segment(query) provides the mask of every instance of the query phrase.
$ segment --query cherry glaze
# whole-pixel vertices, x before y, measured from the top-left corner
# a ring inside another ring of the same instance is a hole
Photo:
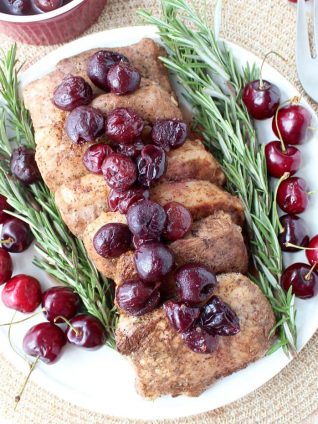
[[[185,332],[182,333],[182,338],[186,345],[193,351],[197,353],[205,354],[209,354],[214,352],[217,348],[218,344],[218,336],[208,334],[205,330],[198,326],[194,326],[189,329]]]
[[[104,176],[106,182],[111,188],[119,190],[126,190],[130,188],[136,181],[137,177],[137,169],[135,164],[132,159],[126,156],[119,153],[112,153],[103,161],[102,168],[102,172]]]
[[[175,330],[180,333],[187,331],[194,323],[199,317],[200,313],[200,308],[196,307],[190,307],[183,303],[173,300],[167,300],[163,305],[165,312],[170,323]]]
[[[233,336],[240,331],[240,326],[238,317],[231,307],[220,299],[218,296],[212,296],[211,298],[203,308],[200,317],[200,325],[204,330],[210,334],[214,335],[227,336]]]
[[[102,164],[105,159],[113,152],[112,148],[108,145],[103,143],[99,143],[90,146],[84,154],[83,158],[83,162],[86,168],[92,173],[102,175]]]
[[[106,126],[106,134],[111,141],[115,143],[124,144],[132,144],[137,139],[141,136],[142,131],[144,127],[144,123],[142,119],[133,109],[129,108],[118,108],[113,110],[107,115]]]
[[[165,173],[167,168],[167,159],[165,151],[160,147],[153,145],[147,145],[142,148],[140,156],[137,161],[138,174],[138,180],[140,184],[146,187],[150,187],[154,183],[158,181]]]
[[[170,148],[177,148],[183,145],[188,135],[188,127],[186,123],[182,121],[175,119],[162,119],[156,121],[152,129],[151,133],[151,137],[154,144],[169,152]]]
[[[122,214],[127,214],[129,208],[136,203],[141,200],[148,200],[150,195],[149,190],[144,188],[138,187],[133,187],[125,191],[123,191],[112,189],[111,190],[108,196],[108,206],[111,211],[118,211]]]

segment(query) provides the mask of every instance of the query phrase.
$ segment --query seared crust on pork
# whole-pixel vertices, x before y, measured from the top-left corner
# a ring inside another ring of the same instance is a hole
[[[137,377],[136,386],[139,393],[146,398],[153,399],[164,394],[197,396],[205,390],[217,379],[243,368],[264,355],[272,343],[269,334],[275,322],[271,306],[258,287],[246,277],[240,274],[220,274],[218,278],[218,284],[215,291],[236,313],[239,317],[241,330],[237,335],[228,337],[220,337],[217,350],[211,354],[199,354],[192,351],[185,345],[180,336],[170,325],[162,308],[158,309],[141,317],[136,317],[121,315],[118,326],[116,336],[117,349],[123,354],[128,356],[136,371]]]

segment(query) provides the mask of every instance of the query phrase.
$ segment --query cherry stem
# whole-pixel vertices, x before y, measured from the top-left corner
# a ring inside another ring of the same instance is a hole
[[[0,245],[7,245],[11,244],[14,240],[10,237],[9,238],[0,240]]]
[[[315,262],[308,273],[306,274],[304,278],[305,278],[305,280],[309,281],[311,276],[311,275],[316,267],[318,263],[318,262]]]
[[[277,221],[278,229],[279,229],[279,233],[283,233],[284,232],[284,228],[281,223],[279,219],[277,204],[277,195],[278,189],[282,181],[283,181],[288,178],[289,178],[290,174],[291,173],[285,172],[279,180],[277,185],[276,186],[274,194],[275,213]]]
[[[38,312],[37,312],[26,318],[16,321],[12,321],[9,323],[0,324],[0,327],[9,326],[21,323],[26,321],[36,316],[45,311],[45,308],[43,308]]]
[[[287,61],[283,56],[278,53],[274,51],[269,51],[264,57],[261,65],[260,72],[260,82],[259,87],[261,90],[265,87],[264,86],[262,75],[263,67],[266,60],[269,55],[274,54],[284,61],[284,62],[288,62]]]
[[[287,242],[285,242],[284,245],[286,247],[290,247],[295,248],[299,250],[309,250],[311,251],[318,250],[318,247],[314,248],[304,247],[300,246]]]
[[[30,378],[32,373],[36,366],[40,358],[40,356],[38,355],[35,360],[31,365],[30,363],[30,369],[28,374],[21,389],[19,394],[15,397],[15,402],[16,404],[14,410],[16,410],[17,406],[20,401],[23,394]]]
[[[64,321],[69,327],[72,331],[74,331],[76,336],[78,337],[80,334],[79,330],[76,329],[71,323],[68,319],[63,316],[57,316],[56,318],[55,316],[54,323],[55,323],[60,319]]]
[[[24,356],[19,352],[16,349],[13,345],[11,338],[11,331],[12,327],[13,326],[9,325],[8,334],[8,339],[10,346],[15,353],[23,359],[23,361],[27,361],[26,357]],[[12,317],[10,325],[12,323],[16,315],[17,311],[15,311]]]
[[[318,191],[318,189],[315,190],[307,192],[307,195],[310,196],[311,196],[317,193]]]

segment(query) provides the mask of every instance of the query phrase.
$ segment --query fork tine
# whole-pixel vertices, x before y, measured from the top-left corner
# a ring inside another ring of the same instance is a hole
[[[316,57],[318,57],[318,0],[314,0],[314,27],[315,43]]]
[[[301,60],[304,66],[307,64],[303,63],[310,61],[311,57],[311,53],[309,41],[308,24],[306,14],[306,9],[305,0],[298,0],[297,28],[297,53],[298,61]],[[316,0],[315,5],[317,5],[318,1]]]

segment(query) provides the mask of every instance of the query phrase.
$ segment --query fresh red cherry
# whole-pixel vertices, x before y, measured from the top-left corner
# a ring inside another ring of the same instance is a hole
[[[208,270],[203,266],[199,264],[185,264],[179,268],[175,274],[176,288],[176,292],[179,299],[189,305],[196,305],[200,304],[208,299],[213,291],[217,282],[215,275]]]
[[[54,10],[62,6],[63,6],[63,0],[35,0],[34,2],[37,8],[38,7],[41,11],[45,12],[49,12]]]
[[[308,249],[313,249],[311,250],[306,250],[306,255],[309,262],[313,267],[315,264],[315,269],[318,269],[318,235],[315,235],[310,241],[308,245]]]
[[[63,317],[69,320],[75,316],[78,311],[80,304],[81,304],[79,295],[77,294],[69,287],[55,286],[45,291],[42,296],[42,307],[44,310],[43,312],[48,321],[58,323],[64,323],[64,320],[57,317]]]
[[[303,178],[297,177],[292,177],[286,179],[281,182],[278,188],[277,193],[277,202],[280,208],[285,212],[289,214],[298,214],[304,212],[308,205],[309,201],[309,192],[308,187],[306,182]]]
[[[242,98],[250,115],[255,119],[260,120],[268,119],[274,115],[279,105],[280,101],[280,92],[279,88],[275,85],[265,80],[255,80],[248,83],[244,88],[242,94]]]
[[[309,241],[308,230],[306,223],[303,219],[298,216],[294,215],[285,215],[280,218],[280,222],[283,228],[283,232],[279,233],[278,238],[282,251],[289,252],[296,252],[300,249],[286,245],[290,243],[297,246],[305,247],[308,246]]]
[[[172,253],[170,249],[166,246],[160,243],[151,242],[142,245],[135,251],[134,258],[135,264],[138,274],[143,281],[150,282],[162,281],[163,276],[164,277],[172,270],[174,262],[174,258]]]
[[[13,150],[10,161],[10,169],[13,175],[21,182],[26,185],[33,184],[41,179],[41,175],[35,160],[35,152],[33,149],[27,148],[25,146],[21,146]]]
[[[14,217],[10,218],[3,224],[1,232],[1,237],[2,247],[8,251],[14,253],[20,253],[24,251],[29,247],[33,240],[33,236],[28,224]]]
[[[106,134],[111,141],[115,143],[124,144],[132,144],[137,139],[141,136],[142,131],[144,127],[144,123],[142,118],[131,108],[117,108],[112,111],[107,115],[106,126]]]
[[[25,336],[23,340],[23,348],[26,353],[31,356],[35,357],[39,357],[44,363],[50,364],[58,360],[66,343],[66,337],[64,332],[57,326],[53,324],[48,322],[44,322],[36,325],[29,329]]]
[[[170,241],[174,241],[182,238],[191,230],[192,224],[192,217],[188,209],[181,204],[177,202],[170,202],[163,207],[167,215],[167,218],[164,231],[163,233],[164,237]]]
[[[1,285],[5,283],[10,279],[12,275],[13,267],[12,260],[10,255],[5,249],[1,248],[0,249],[0,285]]]
[[[114,153],[107,156],[102,165],[102,172],[104,176],[106,182],[111,188],[121,190],[126,190],[130,188],[135,182],[137,178],[137,169],[135,164],[132,159],[128,157],[118,153]]]
[[[167,159],[165,151],[160,147],[153,145],[147,145],[142,148],[140,156],[137,161],[138,173],[139,173],[138,180],[140,184],[146,187],[150,187],[154,183],[156,182],[165,174],[167,166]]]
[[[286,173],[293,175],[298,171],[301,163],[301,153],[296,147],[292,146],[287,146],[283,152],[282,146],[280,141],[272,141],[265,146],[265,154],[268,172],[270,176],[277,178],[281,177]]]
[[[4,196],[0,194],[0,224],[2,224],[11,216],[4,212],[4,210],[13,211],[13,209],[11,205],[7,202],[7,198]]]
[[[151,237],[156,238],[161,235],[165,225],[166,219],[166,214],[164,209],[160,205],[155,202],[148,200],[140,200],[140,201],[131,206],[128,210],[127,217],[127,222],[130,230],[134,235],[138,235],[141,237]]]
[[[305,141],[307,133],[308,128],[311,122],[311,113],[307,109],[300,105],[288,105],[278,110],[277,117],[277,127],[276,124],[276,117],[273,118],[272,126],[273,130],[277,137],[281,136],[285,144],[296,145],[301,144]]]
[[[159,292],[160,283],[150,284],[140,280],[131,280],[126,282],[125,282],[116,288],[116,293],[115,297],[118,307],[130,315],[136,316],[140,316],[152,311],[156,308],[160,301],[160,290]]]
[[[200,325],[204,330],[210,334],[214,335],[227,336],[233,336],[239,332],[240,330],[239,318],[229,305],[224,302],[217,296],[212,296],[212,297],[205,306],[204,306],[200,316]]]
[[[93,244],[96,251],[99,255],[105,258],[115,258],[126,252],[129,248],[132,240],[132,236],[130,231],[127,225],[120,223],[110,223],[103,226],[98,230],[93,239]]]
[[[87,314],[80,314],[71,319],[70,322],[71,325],[68,329],[66,334],[67,338],[70,343],[80,347],[89,348],[96,348],[101,346],[105,344],[107,338],[107,334],[105,328],[98,319],[91,315]]]
[[[311,267],[307,264],[303,263],[294,263],[284,270],[281,279],[281,284],[284,290],[288,292],[289,288],[292,287],[292,293],[298,297],[304,299],[313,297],[315,293],[315,289],[317,281],[317,275],[315,271],[311,271]]]
[[[90,86],[82,77],[69,75],[65,77],[62,81],[56,88],[53,94],[53,98],[52,100],[55,106],[65,111],[71,111],[77,107],[83,105],[87,105],[91,102],[93,98],[93,94],[92,90]]]
[[[110,69],[113,65],[122,62],[129,63],[129,59],[120,53],[104,50],[97,52],[90,57],[87,68],[87,73],[92,82],[99,88],[108,92],[109,88],[107,81],[107,76]]]
[[[9,308],[14,309],[20,312],[27,313],[34,312],[36,308],[40,305],[42,296],[40,284],[38,280],[30,276],[22,274],[19,274],[8,280],[3,289],[2,294],[2,300],[5,306]]]
[[[82,144],[86,142],[93,142],[99,137],[103,135],[105,131],[105,118],[102,112],[92,107],[88,106],[79,106],[74,109],[68,116],[65,123],[65,130],[69,138],[76,144]]]
[[[154,144],[158,146],[167,151],[171,148],[177,148],[182,146],[185,142],[188,135],[188,127],[186,123],[182,121],[175,119],[163,119],[161,120],[157,120],[154,125],[151,132],[151,137]]]
[[[112,188],[108,196],[108,206],[111,211],[118,211],[122,214],[127,214],[129,208],[134,204],[141,200],[148,200],[150,195],[149,190],[144,188],[136,187],[132,187],[126,191],[122,191],[113,189]]]
[[[107,76],[107,83],[109,87],[111,92],[119,95],[123,95],[132,93],[138,89],[140,85],[141,76],[138,70],[129,64],[122,61],[117,64],[113,65],[109,70]]]
[[[165,311],[168,319],[170,323],[175,330],[180,333],[184,332],[190,328],[198,318],[200,314],[200,308],[196,307],[190,307],[180,302],[173,300],[168,300],[162,305]]]
[[[209,354],[213,353],[217,349],[218,343],[218,336],[209,334],[200,327],[198,326],[194,326],[187,330],[186,332],[182,333],[182,338],[184,342],[190,349],[196,353]]]
[[[93,173],[102,175],[102,164],[105,159],[113,152],[112,148],[108,145],[103,143],[99,143],[90,146],[84,154],[83,158],[83,162],[87,170]]]

